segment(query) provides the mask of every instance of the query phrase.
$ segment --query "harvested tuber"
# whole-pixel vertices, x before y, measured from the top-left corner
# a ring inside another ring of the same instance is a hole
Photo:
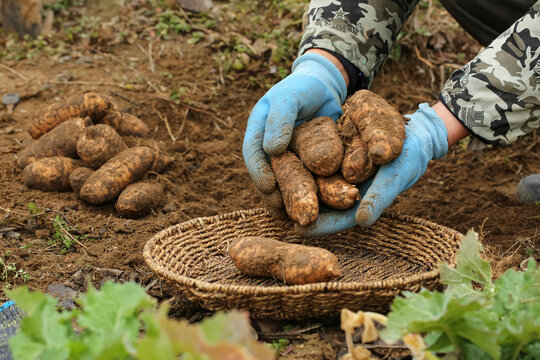
[[[277,220],[285,221],[290,220],[286,212],[286,211],[281,192],[277,187],[273,192],[269,194],[265,194],[259,191],[259,194],[263,199],[267,212]]]
[[[155,152],[151,149],[147,147],[134,147],[126,150],[110,159],[91,175],[86,180],[80,191],[79,197],[88,203],[96,205],[103,204],[117,197],[127,186],[143,177],[150,169],[155,159]]]
[[[319,210],[317,195],[317,189],[314,178],[298,157],[291,152],[287,151],[282,154],[271,158],[271,165],[277,180],[283,199],[287,213],[292,220],[304,226],[314,222],[317,218]]]
[[[113,111],[103,118],[101,122],[110,126],[114,128],[120,135],[127,136],[146,137],[149,133],[149,129],[145,123],[142,120],[135,116],[124,112]]]
[[[81,188],[86,180],[86,179],[95,171],[91,169],[86,167],[81,166],[73,171],[70,176],[69,178],[69,182],[72,189],[75,194],[79,195],[80,191]]]
[[[116,209],[121,216],[128,218],[137,218],[147,214],[158,205],[163,192],[163,188],[161,184],[157,183],[136,182],[127,186],[121,193],[118,198],[116,204]]]
[[[335,209],[342,210],[349,209],[355,204],[357,200],[360,200],[360,195],[359,191],[355,186],[344,180],[342,176],[338,174],[336,174],[329,177],[317,177],[315,178],[321,201],[330,207]]]
[[[90,118],[78,118],[64,122],[26,147],[18,154],[17,165],[19,168],[23,169],[29,164],[40,158],[59,156],[77,158],[76,143],[86,127],[92,125]]]
[[[107,113],[113,109],[113,105],[109,98],[91,91],[80,95],[73,96],[49,107],[44,115],[34,120],[29,126],[28,131],[31,136],[36,139],[40,137],[44,134],[50,131],[63,122],[75,117],[90,117],[95,122],[100,121]]]
[[[80,160],[64,157],[50,157],[37,160],[24,168],[23,175],[24,184],[30,188],[45,191],[65,191],[70,189],[70,176],[75,169],[81,166]]]
[[[96,169],[103,165],[106,161],[125,150],[128,148],[118,133],[113,128],[108,125],[102,124],[87,127],[77,143],[77,153],[86,167]]]
[[[356,184],[363,183],[374,175],[378,168],[373,162],[369,154],[367,145],[362,139],[360,135],[356,134],[349,139],[344,141],[345,153],[341,167],[341,171],[344,179],[351,184]]]
[[[143,138],[132,136],[122,136],[123,141],[126,143],[129,148],[134,147],[141,146],[145,146],[153,149],[156,153],[156,158],[152,166],[151,171],[161,173],[167,169],[171,165],[174,160],[174,158],[169,155],[164,151],[156,140],[147,138]]]
[[[244,237],[234,239],[229,245],[228,251],[235,265],[241,273],[251,276],[258,276],[279,279],[287,284],[296,285],[330,281],[342,276],[339,264],[335,255],[325,249],[303,245],[287,243],[264,237]]]
[[[342,142],[339,136],[337,127],[334,121],[328,117],[319,117],[306,122],[294,129],[290,143],[290,147],[298,156],[309,170],[314,173],[321,176],[328,176],[333,174],[339,169],[342,162],[344,149]]]
[[[398,157],[402,150],[405,137],[404,119],[397,109],[390,105],[381,97],[368,90],[359,90],[346,101],[343,108],[345,121],[350,121],[355,127],[368,147],[369,154],[375,164],[384,164],[393,160]]]

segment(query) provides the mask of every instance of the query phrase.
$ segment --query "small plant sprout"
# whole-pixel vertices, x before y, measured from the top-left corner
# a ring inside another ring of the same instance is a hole
[[[7,259],[10,253],[8,250],[4,255],[0,257],[1,276],[0,274],[1,279],[4,283],[4,287],[11,288],[13,284],[8,281],[12,278],[14,283],[16,282],[16,279],[20,279],[24,282],[30,281],[30,276],[24,269],[18,268],[15,262],[9,261]]]
[[[58,215],[52,221],[55,233],[54,233],[49,241],[49,245],[60,245],[62,253],[66,253],[72,249],[75,243],[85,247],[80,241],[81,240],[86,239],[87,235],[76,235],[76,229],[73,229],[63,218]]]

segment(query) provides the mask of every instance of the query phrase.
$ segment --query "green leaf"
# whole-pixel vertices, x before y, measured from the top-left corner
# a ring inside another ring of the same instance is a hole
[[[144,313],[144,320],[147,328],[147,332],[137,345],[138,358],[142,360],[151,360],[155,359],[164,360],[175,359],[181,354],[183,359],[198,359],[202,360],[213,359],[264,360],[274,358],[274,352],[263,344],[256,341],[249,331],[249,326],[247,314],[238,312],[218,313],[197,325],[192,325],[185,321],[173,321],[167,318],[164,311],[152,313]],[[155,356],[157,352],[162,352],[159,357]]]
[[[141,287],[136,284],[131,282],[120,284],[109,281],[103,285],[99,291],[92,287],[89,287],[87,294],[82,296],[79,300],[83,310],[78,319],[79,325],[89,330],[97,332],[101,331],[108,334],[128,328],[133,329],[138,332],[138,324],[137,315],[142,309],[154,307],[155,301]]]
[[[524,347],[523,351],[524,357],[523,355],[523,360],[531,360],[540,359],[540,340],[537,340],[533,342]]]
[[[461,353],[462,359],[537,359],[540,349],[536,343],[540,337],[540,271],[534,259],[529,260],[527,271],[517,272],[510,269],[492,283],[489,263],[482,259],[480,255],[482,248],[474,232],[469,232],[463,239],[457,258],[456,269],[441,263],[441,279],[448,287],[444,293],[432,292],[423,289],[419,294],[406,293],[401,297],[395,299],[388,317],[387,327],[380,335],[386,342],[395,342],[408,333],[412,332],[426,334],[426,342],[432,352],[450,354]]]
[[[82,296],[79,301],[83,309],[78,318],[78,324],[85,330],[83,334],[85,343],[88,347],[88,351],[96,358],[122,358],[127,354],[135,351],[134,345],[138,337],[141,326],[138,316],[141,310],[155,307],[155,302],[141,287],[134,283],[128,283],[120,284],[108,281],[104,284],[99,291],[92,287],[89,287],[87,294]]]
[[[484,304],[481,298],[474,296],[463,298],[452,298],[451,293],[430,292],[424,289],[418,294],[408,292],[404,293],[405,298],[396,298],[393,302],[386,329],[381,332],[381,338],[387,342],[394,343],[406,334],[411,332],[422,333],[430,331],[438,331],[444,334],[453,345],[457,345],[455,330],[451,325],[462,318],[468,312],[475,311],[481,308]]]
[[[29,202],[28,204],[28,208],[30,212],[30,213],[35,214],[33,213],[39,212],[39,210],[37,206],[34,202]]]
[[[241,342],[248,338],[252,338],[252,336],[249,332],[249,327],[247,313],[233,312],[228,313],[220,312],[209,318],[204,319],[200,324],[200,328],[206,339],[209,343],[214,344],[227,340],[233,342]]]
[[[444,334],[440,332],[429,332],[425,337],[425,341],[427,346],[427,350],[432,351],[438,353],[448,353],[452,351],[454,347],[449,338]]]
[[[489,307],[484,307],[473,312],[464,314],[460,320],[452,325],[461,344],[463,344],[462,339],[464,339],[474,344],[492,359],[500,359],[501,352],[497,336],[496,327],[498,320],[497,315],[490,310]]]
[[[194,345],[199,339],[190,336],[186,336],[187,322],[178,322],[173,325],[167,317],[168,306],[161,306],[157,312],[153,311],[147,311],[142,314],[142,319],[145,325],[146,329],[145,335],[140,339],[136,346],[137,352],[137,358],[141,360],[174,360],[178,358],[178,355],[187,351],[193,351]],[[186,343],[174,342],[172,338],[175,332],[181,336]]]
[[[478,240],[478,236],[474,231],[470,230],[461,240],[461,246],[457,253],[457,267],[454,269],[443,263],[439,265],[440,271],[441,282],[451,288],[456,287],[462,291],[464,286],[472,288],[472,282],[488,286],[492,285],[490,263],[481,258],[482,245]]]
[[[221,344],[217,347],[228,348],[233,344],[242,348],[248,356],[252,356],[256,359],[269,359],[273,358],[273,352],[264,345],[257,342],[253,335],[249,322],[249,316],[247,312],[231,311],[227,313],[219,312],[212,317],[204,320],[200,323],[200,328],[206,339],[212,344]]]
[[[60,313],[56,311],[57,300],[42,293],[38,292],[31,293],[25,285],[12,291],[7,291],[9,297],[14,300],[17,304],[25,313],[25,317],[21,320],[19,332],[14,336],[9,341],[12,352],[15,359],[69,359],[69,351],[68,346],[70,337],[74,334],[71,325],[71,312],[65,311]]]
[[[215,359],[262,360],[273,359],[275,353],[264,344],[257,342],[250,332],[248,313],[232,312],[228,314],[219,313],[200,324],[193,325],[184,320],[178,321],[167,317],[168,308],[163,306],[156,310],[154,300],[140,287],[133,283],[122,284],[107,282],[98,290],[90,286],[87,294],[80,298],[81,310],[58,312],[56,300],[39,292],[31,293],[24,286],[8,293],[26,313],[21,323],[21,330],[11,338],[10,343],[15,359],[29,360],[33,359],[50,360],[66,359],[73,360],[86,359],[101,360],[137,359],[144,360],[177,360],[180,355],[183,360],[211,360]],[[72,323],[74,318],[80,331],[75,334]]]
[[[500,343],[508,347],[513,347],[517,353],[526,344],[540,337],[540,272],[533,258],[529,260],[528,269],[524,272],[517,272],[512,269],[508,270],[495,281],[495,300],[494,309],[499,315],[500,319],[498,323],[499,338]]]
[[[475,345],[465,341],[465,342],[460,343],[460,346],[462,354],[460,358],[464,360],[488,360],[499,359],[499,357],[493,357],[488,354],[481,349],[476,346]]]

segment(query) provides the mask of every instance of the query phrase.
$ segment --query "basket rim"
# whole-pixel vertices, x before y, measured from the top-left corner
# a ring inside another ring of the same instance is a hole
[[[391,279],[367,281],[336,281],[294,285],[265,286],[255,285],[224,284],[205,281],[167,271],[160,267],[152,253],[156,243],[174,229],[184,229],[196,225],[201,227],[205,225],[228,219],[236,219],[246,216],[258,215],[265,213],[271,216],[264,208],[257,208],[235,211],[218,215],[195,218],[172,226],[162,230],[151,237],[144,246],[143,256],[148,266],[160,276],[181,286],[195,288],[202,291],[226,294],[259,296],[266,295],[319,293],[323,292],[328,293],[333,292],[352,291],[381,290],[393,288],[397,289],[438,277],[440,272],[438,268],[430,271],[411,275],[398,279]],[[416,223],[447,234],[459,239],[464,235],[458,231],[430,221],[407,215],[385,212],[381,217]]]

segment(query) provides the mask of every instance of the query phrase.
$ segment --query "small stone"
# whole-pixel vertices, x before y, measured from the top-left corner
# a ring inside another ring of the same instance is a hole
[[[183,8],[190,11],[199,12],[206,12],[210,10],[213,6],[213,4],[212,0],[176,0],[176,3],[180,5]]]
[[[183,140],[179,140],[172,144],[168,149],[169,151],[173,152],[177,152],[181,153],[184,152],[187,148],[186,142]]]
[[[163,212],[166,213],[173,212],[177,210],[178,210],[179,207],[176,201],[169,201],[163,208]]]
[[[72,289],[62,284],[50,284],[47,289],[48,293],[59,300],[59,305],[69,310],[75,309],[75,305],[74,301],[77,297],[77,293]]]
[[[517,197],[519,203],[522,204],[540,202],[540,173],[530,175],[522,179],[519,183],[516,189]]]
[[[3,234],[3,236],[12,239],[16,239],[20,238],[20,233],[17,232],[12,230],[9,230]]]
[[[82,270],[79,270],[72,275],[72,279],[76,284],[80,285],[84,285],[85,283],[85,278],[83,273]]]

